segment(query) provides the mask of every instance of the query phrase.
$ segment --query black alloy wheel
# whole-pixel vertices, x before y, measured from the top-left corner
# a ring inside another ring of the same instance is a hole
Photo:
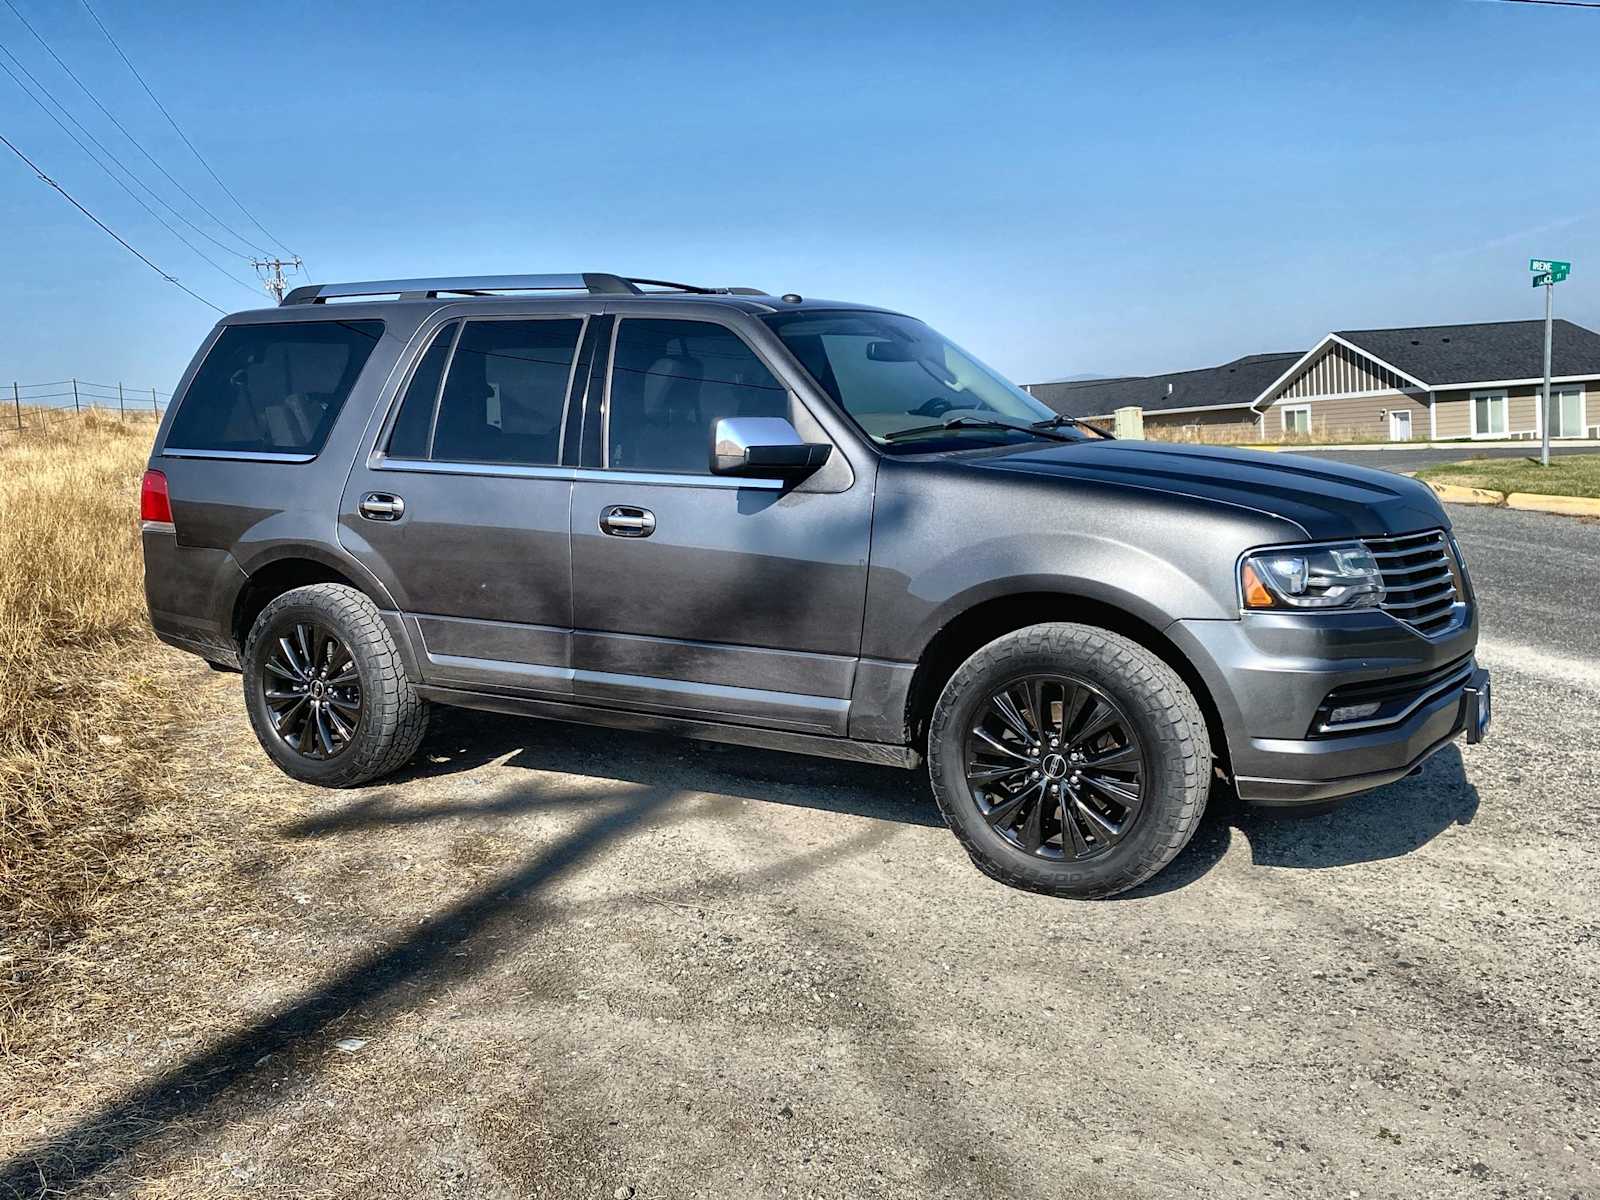
[[[276,736],[294,753],[317,762],[332,759],[348,750],[361,723],[363,699],[359,674],[351,651],[331,628],[310,619],[295,622],[267,652],[260,677],[261,692]]]
[[[1082,679],[1063,674],[1031,674],[1006,682],[978,706],[965,740],[965,779],[978,812],[993,830],[1021,851],[1047,861],[1076,862],[1103,855],[1127,836],[1141,816],[1146,772],[1145,755],[1133,722],[1104,692]]]

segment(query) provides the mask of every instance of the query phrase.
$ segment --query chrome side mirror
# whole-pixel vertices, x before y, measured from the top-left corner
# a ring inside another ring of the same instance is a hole
[[[731,417],[716,420],[712,435],[710,470],[715,475],[796,478],[811,474],[826,462],[833,448],[829,443],[805,443],[788,419],[772,417]]]

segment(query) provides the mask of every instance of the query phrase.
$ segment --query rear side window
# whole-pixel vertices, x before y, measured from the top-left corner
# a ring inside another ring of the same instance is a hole
[[[433,425],[433,417],[446,362],[458,328],[456,323],[448,323],[439,330],[419,362],[407,387],[388,447],[389,457],[412,459],[426,459]]]
[[[166,448],[224,452],[311,455],[318,453],[385,327],[381,321],[318,321],[232,326],[225,328],[206,356],[184,396],[167,437]]]
[[[612,468],[680,473],[708,474],[712,431],[716,419],[740,416],[789,417],[788,394],[752,350],[731,329],[709,322],[634,318],[622,320],[616,340],[607,414],[607,465]]]
[[[445,462],[555,465],[559,459],[563,415],[571,371],[582,326],[582,319],[548,319],[540,320],[466,320],[450,359],[434,425],[431,459]]]

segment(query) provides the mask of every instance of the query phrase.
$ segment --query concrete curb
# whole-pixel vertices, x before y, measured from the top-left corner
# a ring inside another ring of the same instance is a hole
[[[1600,519],[1600,499],[1529,493],[1504,493],[1490,489],[1475,488],[1425,480],[1425,484],[1443,501],[1449,503],[1506,507],[1519,510]]]
[[[1600,518],[1600,499],[1525,493],[1511,493],[1506,498],[1506,506],[1515,509],[1581,517]]]
[[[1506,494],[1496,490],[1467,487],[1432,481],[1423,481],[1443,501],[1452,503],[1500,506],[1505,504],[1507,499]]]

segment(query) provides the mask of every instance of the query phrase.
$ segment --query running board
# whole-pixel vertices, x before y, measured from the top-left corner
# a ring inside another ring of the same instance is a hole
[[[426,685],[416,686],[415,693],[427,700],[470,709],[644,732],[663,733],[687,738],[916,770],[923,758],[912,747],[698,720],[635,711]]]

